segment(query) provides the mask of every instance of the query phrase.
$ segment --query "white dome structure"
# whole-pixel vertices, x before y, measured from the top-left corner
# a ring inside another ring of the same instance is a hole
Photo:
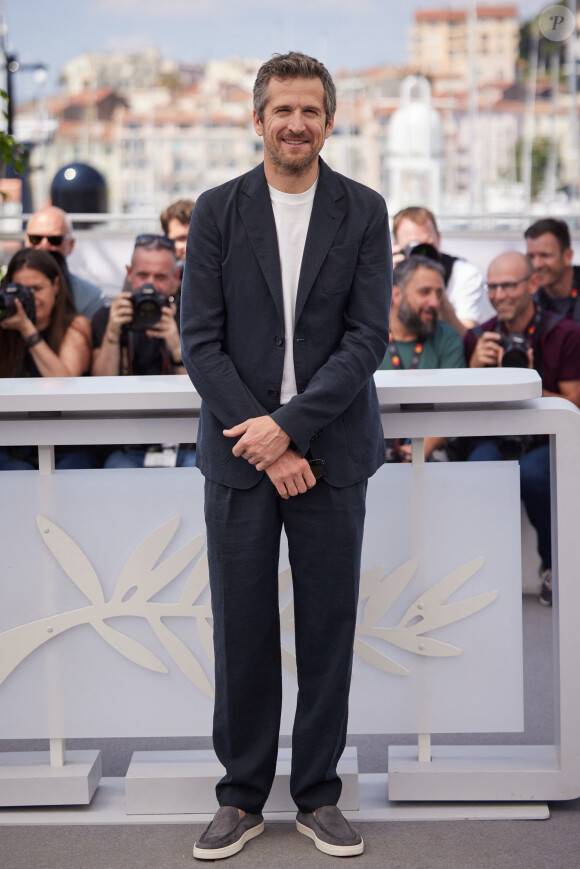
[[[392,214],[409,205],[422,205],[436,212],[439,205],[441,182],[441,166],[443,155],[443,130],[441,117],[431,104],[431,89],[428,80],[421,76],[408,76],[403,80],[400,93],[401,105],[391,116],[388,132],[388,183],[387,200]]]

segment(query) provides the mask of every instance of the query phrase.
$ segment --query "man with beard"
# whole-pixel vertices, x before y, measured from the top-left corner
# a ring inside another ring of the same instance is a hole
[[[446,291],[441,303],[440,318],[464,335],[467,329],[483,322],[491,316],[493,312],[483,288],[483,275],[475,265],[461,258],[441,252],[441,238],[434,214],[426,208],[419,206],[410,206],[398,212],[393,219],[393,262],[396,266],[405,256],[404,252],[410,245],[430,246],[432,250],[428,255],[440,262],[443,266]]]
[[[466,357],[470,368],[506,366],[504,351],[510,339],[519,338],[524,344],[517,353],[521,359],[519,367],[534,368],[542,377],[542,392],[543,396],[565,398],[580,408],[580,326],[572,320],[541,309],[533,299],[537,279],[529,258],[518,252],[510,251],[499,255],[489,266],[486,286],[490,301],[498,314],[481,326],[467,332],[464,339]],[[472,461],[495,461],[505,459],[519,459],[522,499],[529,518],[537,533],[538,550],[542,563],[542,586],[539,603],[552,606],[552,572],[549,449],[547,437],[494,438],[475,438],[468,459]]]
[[[193,847],[195,858],[213,860],[231,856],[264,830],[262,811],[275,775],[280,723],[282,686],[278,584],[280,530],[286,529],[293,585],[298,693],[292,740],[291,794],[298,808],[297,829],[326,854],[342,857],[363,853],[363,840],[337,809],[342,786],[337,770],[346,737],[367,480],[385,461],[382,427],[373,375],[386,350],[391,282],[391,254],[386,205],[381,195],[329,169],[318,156],[335,123],[336,91],[330,74],[319,61],[295,51],[263,63],[254,85],[254,128],[264,140],[264,162],[248,173],[199,196],[191,221],[182,288],[182,339],[184,364],[202,399],[196,461],[205,478],[205,513],[213,618],[216,684],[213,745],[227,773],[217,785],[218,813]]]
[[[573,254],[569,229],[565,221],[552,218],[545,218],[537,221],[528,227],[524,234],[526,242],[526,251],[533,267],[537,285],[536,300],[542,309],[564,315],[580,323],[580,266],[572,266]]]
[[[465,366],[462,338],[455,329],[439,320],[442,301],[445,291],[443,266],[431,259],[421,255],[412,255],[398,264],[394,269],[389,341],[388,350],[380,366],[381,370],[461,368]],[[411,445],[387,441],[387,457],[396,461],[408,461],[411,456]],[[427,437],[425,441],[425,457],[427,458],[446,441],[445,437]]]

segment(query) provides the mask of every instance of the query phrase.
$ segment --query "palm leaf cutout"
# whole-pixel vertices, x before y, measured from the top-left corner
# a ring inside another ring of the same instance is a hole
[[[124,599],[128,591],[133,588],[139,589],[143,580],[144,573],[151,571],[173,538],[180,524],[180,517],[174,517],[161,525],[145,538],[135,549],[126,562],[120,574],[112,597],[113,601]]]
[[[74,540],[54,523],[42,515],[38,515],[36,521],[37,526],[41,534],[42,539],[65,573],[92,604],[101,604],[105,602],[104,593],[98,576],[89,560]]]
[[[416,636],[460,620],[481,610],[493,602],[498,597],[499,591],[491,591],[472,598],[445,605],[444,601],[455,591],[463,585],[484,563],[484,557],[479,557],[463,565],[443,578],[424,593],[407,610],[397,628],[403,628],[408,634]],[[419,620],[410,625],[418,616]]]
[[[206,552],[196,562],[191,571],[186,582],[181,596],[180,603],[185,606],[193,605],[207,586],[209,582],[209,572]],[[200,545],[199,550],[203,547],[205,539],[203,535],[198,536],[193,541],[199,541]]]
[[[204,542],[203,535],[199,535],[186,543],[177,551],[156,567],[154,566],[173,537],[180,521],[178,517],[165,523],[153,532],[136,548],[127,561],[119,577],[118,583],[113,596],[113,600],[124,599],[130,589],[135,588],[135,598],[147,602],[158,592],[170,583],[196,556],[202,548]]]
[[[361,628],[366,629],[370,628],[378,622],[392,606],[406,588],[416,571],[419,561],[419,557],[414,557],[397,568],[380,582],[376,573],[373,575],[374,583],[370,588],[370,580],[365,583],[365,591],[368,586],[368,599],[364,609]]]
[[[157,672],[167,674],[168,670],[158,657],[142,644],[122,633],[114,629],[102,621],[89,622],[100,636],[113,648],[126,658],[131,661],[147,669]]]
[[[296,661],[295,656],[286,649],[282,647],[281,652],[281,659],[283,667],[296,677],[297,677],[297,672]]]
[[[383,567],[381,566],[366,571],[360,576],[359,597],[359,601],[365,600],[371,593],[374,588],[379,584],[383,574]]]
[[[438,657],[450,657],[462,654],[462,650],[456,646],[421,635],[426,631],[421,622],[420,630],[415,632],[409,627],[398,626],[390,628],[383,628],[379,627],[365,632],[365,636],[376,638],[384,641],[403,649],[420,655]]]
[[[293,599],[288,602],[288,603],[280,613],[280,624],[281,628],[292,631],[294,630],[294,608]]]
[[[279,585],[279,595],[281,595],[292,586],[292,577],[291,568],[286,568],[286,569],[279,573],[278,583]]]
[[[143,579],[136,593],[138,597],[149,602],[158,592],[164,588],[184,570],[198,554],[204,543],[202,534],[184,544],[181,548],[167,558],[147,576]]]
[[[209,612],[207,616],[197,619],[197,626],[200,639],[205,652],[212,663],[214,662],[213,627],[208,623],[207,618],[211,618],[211,607],[208,605]]]
[[[444,577],[423,593],[420,597],[420,602],[424,604],[424,609],[430,609],[436,606],[443,604],[452,593],[457,590],[483,566],[485,559],[482,555],[462,565]]]
[[[214,696],[213,688],[196,657],[186,644],[158,619],[150,622],[152,628],[155,633],[173,660],[182,671],[186,677],[212,700]]]
[[[358,637],[354,639],[354,651],[364,660],[372,666],[386,672],[396,675],[401,675],[405,676],[409,675],[409,670],[396,662],[391,658],[381,653]]]

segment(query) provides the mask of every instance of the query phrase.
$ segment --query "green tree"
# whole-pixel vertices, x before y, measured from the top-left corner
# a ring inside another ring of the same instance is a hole
[[[7,166],[12,165],[17,173],[21,174],[25,171],[27,164],[27,156],[25,148],[10,135],[4,131],[0,131],[0,163]],[[6,101],[8,98],[5,91],[0,90],[0,99]],[[5,119],[8,119],[8,115],[5,109],[3,112]]]
[[[520,64],[525,70],[529,70],[530,54],[534,47],[536,36],[539,36],[538,43],[538,71],[543,74],[549,69],[551,57],[558,52],[561,70],[566,60],[566,41],[552,41],[543,36],[539,29],[539,14],[533,18],[523,23],[519,32],[519,54]],[[566,2],[561,1],[559,5],[568,6]]]
[[[531,193],[532,199],[536,198],[543,189],[546,183],[546,174],[552,143],[549,137],[537,137],[533,140],[531,160],[532,164],[531,177]],[[523,139],[519,139],[516,144],[516,170],[517,180],[521,182],[523,180],[522,173]],[[560,160],[557,158],[557,172],[560,168]]]

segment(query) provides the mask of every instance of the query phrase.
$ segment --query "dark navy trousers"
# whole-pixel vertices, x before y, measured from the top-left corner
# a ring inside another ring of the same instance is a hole
[[[215,751],[227,772],[216,788],[219,805],[230,805],[254,813],[262,811],[275,775],[282,697],[278,573],[279,544],[282,525],[287,535],[293,586],[298,693],[292,740],[291,794],[299,809],[308,813],[323,805],[336,804],[342,788],[336,767],[345,746],[367,482],[337,489],[320,480],[309,492],[283,500],[266,475],[252,489],[235,489],[205,480],[205,513],[214,627],[216,693],[213,734]]]

